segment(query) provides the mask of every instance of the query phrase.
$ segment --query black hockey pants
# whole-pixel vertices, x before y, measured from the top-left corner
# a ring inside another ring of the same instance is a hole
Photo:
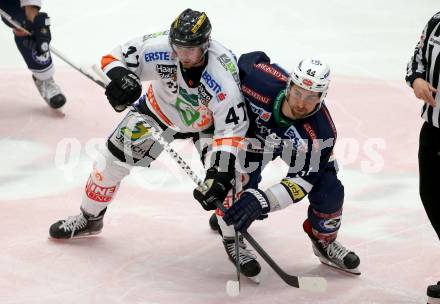
[[[440,128],[435,127],[426,122],[425,122],[421,129],[419,143],[419,151],[418,155],[419,161],[419,188],[420,196],[429,219],[440,240],[440,194],[439,190],[440,186]]]

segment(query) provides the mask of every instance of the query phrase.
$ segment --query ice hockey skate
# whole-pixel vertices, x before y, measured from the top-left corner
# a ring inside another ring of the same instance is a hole
[[[362,273],[357,269],[360,263],[360,259],[354,252],[349,250],[337,241],[329,242],[318,240],[312,235],[310,224],[307,219],[303,226],[304,230],[309,236],[312,242],[312,246],[314,253],[319,259],[322,263],[326,265],[335,269],[343,271],[347,273],[356,275],[360,275]]]
[[[440,303],[440,280],[436,285],[432,285],[428,286],[427,290],[427,294],[428,298],[427,304],[436,304]]]
[[[62,107],[65,103],[66,99],[62,92],[60,88],[54,81],[52,77],[46,80],[40,80],[32,76],[34,82],[39,92],[42,97],[50,107],[54,109],[58,109]]]
[[[49,232],[50,237],[54,239],[67,239],[84,237],[99,234],[103,227],[103,217],[106,210],[105,208],[99,215],[95,217],[81,210],[81,213],[75,216],[69,216],[66,220],[61,220],[51,225]]]
[[[345,272],[356,275],[360,275],[362,273],[357,268],[360,263],[360,259],[354,252],[350,251],[338,242],[334,241],[330,243],[325,243],[320,241],[312,240],[314,254],[319,258],[322,263],[326,265]]]
[[[259,263],[256,259],[256,257],[250,250],[246,249],[246,245],[243,240],[243,238],[240,234],[239,239],[239,254],[240,272],[245,276],[252,280],[253,282],[257,283],[261,282],[258,276],[261,270],[261,267]],[[223,239],[223,244],[230,261],[236,266],[236,261],[235,256],[236,258],[235,245],[235,238],[225,237]]]

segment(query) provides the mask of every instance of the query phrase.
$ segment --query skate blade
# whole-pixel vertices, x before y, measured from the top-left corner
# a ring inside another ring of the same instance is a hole
[[[64,107],[65,106],[63,106],[59,108],[53,108],[49,106],[49,112],[52,117],[57,118],[62,118],[66,117],[66,113],[63,111]]]
[[[357,276],[361,274],[361,272],[357,269],[359,268],[349,269],[345,269],[323,258],[319,257],[318,257],[321,263],[334,269],[340,271],[345,274],[357,275]]]
[[[257,275],[253,277],[250,277],[244,276],[254,283],[259,284],[260,284],[261,280],[260,281],[260,277],[261,276]]]
[[[49,240],[56,241],[61,241],[59,242],[67,241],[75,239],[91,238],[96,237],[99,233],[100,235],[101,231],[97,231],[95,232],[91,232],[74,236],[70,238],[57,238],[51,237],[49,234],[48,238]]]

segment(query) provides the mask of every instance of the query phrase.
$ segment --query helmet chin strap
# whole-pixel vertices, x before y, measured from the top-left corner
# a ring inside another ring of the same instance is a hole
[[[207,58],[207,53],[209,46],[210,42],[210,38],[201,46],[202,48],[202,53],[201,60],[196,64],[199,65],[199,64],[203,65],[203,64]]]

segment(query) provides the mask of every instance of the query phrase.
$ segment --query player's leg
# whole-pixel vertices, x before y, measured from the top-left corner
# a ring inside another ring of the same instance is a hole
[[[440,280],[436,285],[432,285],[428,286],[427,290],[427,294],[428,298],[427,304],[440,304]]]
[[[52,61],[51,55],[49,51],[40,55],[38,55],[35,49],[26,44],[27,39],[24,33],[16,30],[4,20],[3,21],[14,30],[14,38],[16,45],[24,60],[28,68],[32,73],[33,80],[40,94],[50,107],[55,108],[59,108],[65,104],[66,99],[58,85],[54,81],[53,76],[55,71]],[[20,6],[20,1],[12,0],[3,0],[0,7],[16,21],[23,25],[25,24],[25,19],[26,19],[24,11]]]
[[[63,239],[100,233],[103,225],[103,218],[106,208],[114,199],[123,178],[129,174],[132,166],[141,166],[148,167],[159,155],[163,149],[161,145],[154,141],[150,133],[150,127],[141,120],[131,110],[121,122],[109,138],[105,149],[97,158],[84,190],[80,214],[57,222],[52,225],[50,229],[50,235],[52,238]],[[153,118],[143,117],[149,124],[156,124]],[[172,140],[172,133],[163,132],[164,137]]]
[[[341,223],[342,209],[344,197],[344,188],[337,176],[336,171],[333,167],[329,167],[323,175],[319,182],[315,184],[308,196],[310,203],[308,211],[308,218],[303,225],[304,230],[310,237],[315,255],[319,258],[322,263],[354,274],[361,274],[357,268],[360,263],[359,257],[352,251],[346,248],[340,243],[336,241],[338,231]]]
[[[224,205],[227,209],[233,204],[245,189],[250,188],[256,188],[261,180],[261,172],[263,167],[261,163],[261,156],[248,154],[241,164],[245,164],[245,168],[249,168],[249,163],[254,161],[255,169],[240,173],[237,174],[236,196],[234,198],[231,190],[224,201]],[[230,261],[235,264],[236,260],[235,245],[235,231],[233,226],[227,226],[223,219],[223,213],[221,210],[217,209],[210,219],[210,226],[213,230],[217,230],[222,237],[224,247]],[[261,267],[255,256],[247,246],[240,234],[239,239],[239,244],[240,248],[239,259],[241,271],[246,277],[254,278],[258,281],[257,275],[261,272]]]
[[[440,238],[440,205],[438,201],[438,181],[440,174],[440,129],[425,123],[422,128],[420,133],[419,148],[419,180],[420,178],[419,188],[420,196],[427,215],[438,237]]]
[[[440,205],[438,202],[438,180],[440,173],[440,129],[433,126],[425,122],[420,132],[418,158],[419,162],[419,191],[421,199],[427,215],[438,237],[440,238]],[[438,284],[429,286],[427,287],[428,303],[431,304],[440,303],[440,281]]]

